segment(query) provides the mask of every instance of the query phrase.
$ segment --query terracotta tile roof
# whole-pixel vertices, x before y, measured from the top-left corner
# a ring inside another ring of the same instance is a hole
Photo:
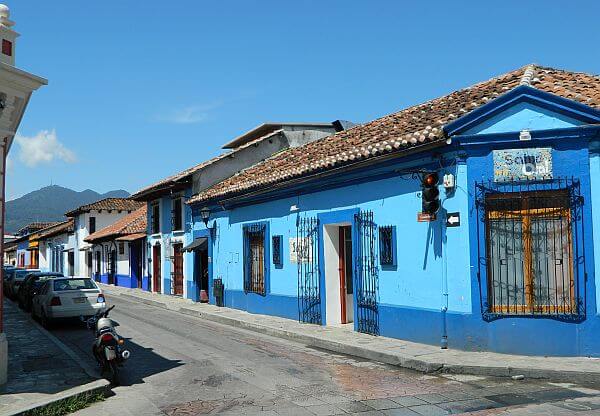
[[[30,223],[18,230],[17,234],[22,234],[23,232],[27,232],[30,234],[46,228],[52,226],[59,224],[60,222],[55,221],[53,222],[34,222]]]
[[[436,99],[411,107],[296,148],[288,149],[225,180],[188,199],[190,204],[231,197],[258,190],[277,183],[282,183],[304,176],[326,171],[333,168],[348,166],[363,160],[384,154],[398,152],[429,143],[445,140],[443,129],[445,125],[520,85],[527,85],[574,100],[595,108],[600,108],[600,77],[583,73],[578,73],[533,65],[529,65]]]
[[[129,198],[107,198],[85,205],[79,207],[65,214],[68,217],[73,217],[81,213],[88,212],[92,210],[109,210],[134,211],[138,209],[142,206],[142,203],[133,200]]]
[[[74,221],[71,217],[67,220],[45,228],[37,232],[33,239],[40,240],[64,233],[72,233],[74,230]]]
[[[168,189],[180,182],[184,183],[189,180],[193,174],[218,161],[225,158],[234,156],[236,152],[258,143],[284,130],[278,129],[241,145],[232,150],[219,155],[176,174],[166,178],[140,190],[131,195],[130,198],[140,200],[144,200],[143,198],[150,194],[164,189]]]
[[[122,218],[111,225],[95,232],[86,237],[83,241],[90,242],[97,242],[104,240],[111,239],[134,234],[144,234],[145,236],[147,225],[147,211],[145,203],[143,206],[130,214]]]

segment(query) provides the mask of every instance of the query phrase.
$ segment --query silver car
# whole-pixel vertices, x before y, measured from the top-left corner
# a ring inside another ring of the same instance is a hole
[[[53,320],[61,318],[78,318],[82,316],[87,317],[95,315],[99,311],[103,311],[106,307],[105,297],[102,291],[92,279],[84,277],[73,277],[71,278],[58,278],[47,281],[35,294],[32,301],[32,314],[34,318],[39,318],[43,326],[48,326]]]

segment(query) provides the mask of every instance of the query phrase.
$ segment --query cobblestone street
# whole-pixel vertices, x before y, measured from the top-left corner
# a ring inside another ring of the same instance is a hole
[[[474,414],[539,414],[541,407],[550,409],[551,414],[596,414],[600,408],[597,386],[582,386],[541,381],[501,379],[463,375],[429,375],[315,349],[304,345],[200,320],[196,318],[118,298],[113,316],[121,325],[120,332],[125,336],[133,356],[123,370],[123,386],[114,389],[115,396],[76,414],[81,415],[105,414],[134,415],[191,415],[202,414],[249,415],[327,415],[342,414],[385,415],[438,415],[470,412]],[[64,324],[55,328],[53,332],[93,363],[88,354],[91,336],[85,329]]]

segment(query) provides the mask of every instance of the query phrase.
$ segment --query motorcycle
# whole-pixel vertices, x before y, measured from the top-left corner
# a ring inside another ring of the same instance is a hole
[[[95,358],[101,369],[102,377],[106,378],[114,385],[119,385],[119,369],[123,364],[131,355],[129,351],[123,348],[124,343],[124,339],[118,335],[115,329],[119,324],[108,317],[109,312],[116,306],[114,305],[104,311],[100,311],[93,316],[86,320],[82,316],[82,320],[86,322],[87,328],[93,331],[96,338],[92,347],[92,351]]]

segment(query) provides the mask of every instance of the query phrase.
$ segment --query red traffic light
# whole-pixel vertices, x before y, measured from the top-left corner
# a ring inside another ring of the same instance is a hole
[[[426,175],[425,175],[423,179],[423,185],[429,187],[436,186],[439,182],[439,175],[436,173],[430,173]]]

